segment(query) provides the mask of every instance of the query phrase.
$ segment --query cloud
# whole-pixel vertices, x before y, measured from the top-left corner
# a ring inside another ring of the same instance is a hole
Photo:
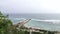
[[[6,11],[8,13],[60,13],[60,3],[59,5],[60,1],[60,0],[0,0],[0,10],[4,12]]]

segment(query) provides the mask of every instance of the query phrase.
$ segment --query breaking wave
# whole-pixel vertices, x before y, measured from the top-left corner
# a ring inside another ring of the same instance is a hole
[[[50,22],[54,24],[59,24],[60,22],[60,20],[44,20],[36,19],[32,19],[30,20],[38,21],[49,22],[50,24]]]
[[[33,21],[40,21],[47,22],[55,24],[59,24],[60,22],[60,20],[45,20],[35,19],[31,19]],[[20,20],[28,19],[30,18],[9,18],[12,20],[17,20],[15,21]]]

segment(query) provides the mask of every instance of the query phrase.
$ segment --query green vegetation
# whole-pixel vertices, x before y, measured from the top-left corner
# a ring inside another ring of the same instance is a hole
[[[8,19],[8,15],[4,16],[0,11],[0,34],[9,34],[6,32],[11,32],[9,31],[11,26],[12,26],[12,24],[11,20]]]

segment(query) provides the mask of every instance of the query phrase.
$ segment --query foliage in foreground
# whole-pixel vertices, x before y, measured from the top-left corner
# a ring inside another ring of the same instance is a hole
[[[11,32],[9,31],[11,26],[12,26],[12,24],[11,20],[8,19],[8,15],[4,16],[0,11],[0,34],[9,34],[6,32]]]

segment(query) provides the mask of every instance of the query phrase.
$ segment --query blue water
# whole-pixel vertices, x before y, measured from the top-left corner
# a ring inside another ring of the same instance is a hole
[[[26,18],[31,19],[35,19],[30,21],[26,24],[25,25],[25,26],[36,27],[41,28],[47,30],[56,31],[60,31],[60,23],[56,24],[51,23],[53,22],[47,21],[37,21],[40,20],[56,20],[54,21],[59,20],[60,20],[60,14],[9,14],[9,18],[11,19],[13,23],[16,23],[25,19],[20,19],[23,18],[28,19]],[[56,23],[57,23],[57,22],[56,21]]]
[[[51,31],[60,31],[60,22],[59,24],[55,24],[51,22],[43,21],[36,21],[32,20],[25,24],[26,27],[31,27],[38,28]]]
[[[9,16],[15,18],[13,17],[18,18],[29,18],[38,19],[49,20],[51,19],[60,20],[60,14],[9,14]]]

